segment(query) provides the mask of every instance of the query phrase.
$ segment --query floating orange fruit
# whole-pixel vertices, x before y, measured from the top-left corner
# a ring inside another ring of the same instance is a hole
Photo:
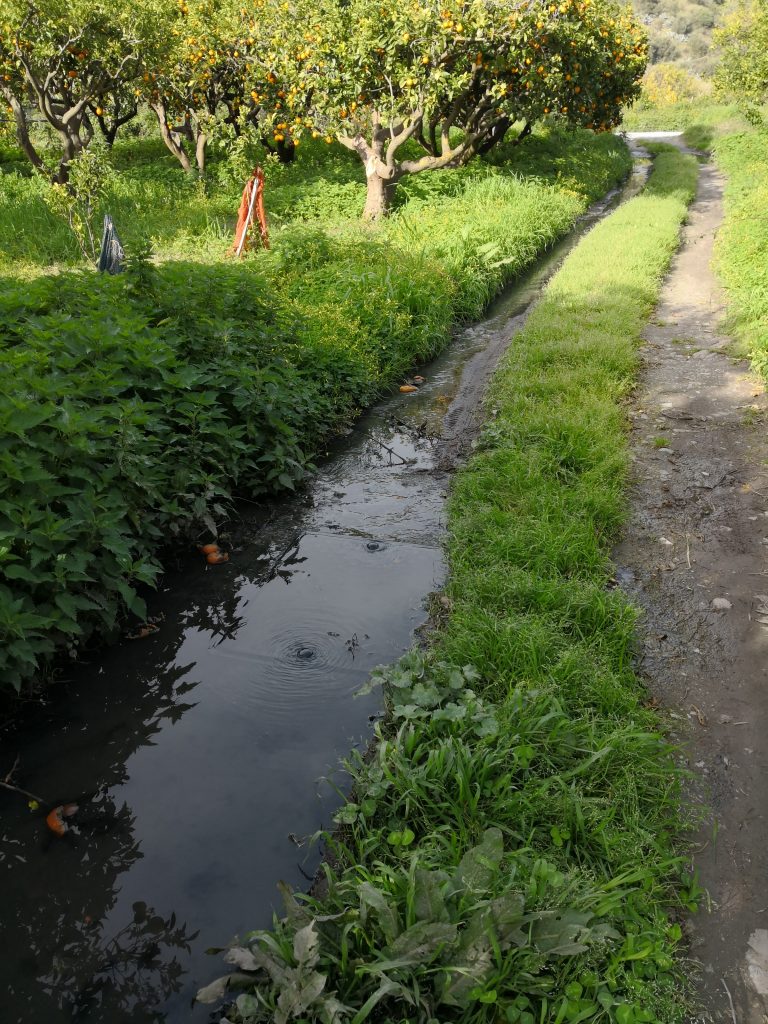
[[[218,564],[226,562],[229,560],[229,553],[218,550],[217,551],[213,551],[207,554],[206,560],[208,564]]]
[[[59,836],[64,836],[69,828],[63,818],[73,816],[78,810],[78,805],[74,803],[70,803],[65,805],[59,805],[49,812],[46,818],[46,823],[49,829]]]
[[[405,394],[417,392],[418,388],[412,385],[404,385],[399,388],[400,392]]]
[[[63,807],[56,807],[46,816],[46,823],[50,830],[62,837],[67,831],[67,826],[63,820]]]
[[[220,549],[218,544],[214,543],[210,543],[202,546],[200,546],[199,550],[206,555],[218,552]]]

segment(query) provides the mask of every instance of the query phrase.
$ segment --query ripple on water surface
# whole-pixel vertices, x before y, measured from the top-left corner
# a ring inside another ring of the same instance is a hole
[[[46,830],[43,810],[32,815],[23,800],[10,802],[1,866],[13,880],[5,892],[0,927],[0,981],[5,991],[3,1024],[29,1021],[64,1024],[87,1017],[100,1024],[129,1019],[134,1024],[202,1024],[209,1016],[202,1007],[189,1014],[194,990],[222,971],[220,961],[203,950],[251,927],[266,926],[278,902],[277,879],[301,887],[318,864],[319,848],[292,842],[328,823],[339,795],[317,781],[331,774],[351,743],[364,742],[380,696],[350,700],[374,665],[398,658],[425,615],[423,595],[438,584],[443,565],[439,549],[364,536],[289,532],[277,542],[233,552],[232,561],[212,572],[192,564],[183,587],[169,595],[164,626],[153,638],[105,651],[94,673],[80,677],[53,699],[46,728],[18,739],[25,785],[54,801],[77,801],[84,810],[81,833],[57,839]],[[137,942],[158,951],[150,969],[136,965]],[[112,962],[119,961],[120,984],[114,984]]]

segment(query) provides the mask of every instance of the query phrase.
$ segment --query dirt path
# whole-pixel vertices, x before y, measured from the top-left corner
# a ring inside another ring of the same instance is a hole
[[[745,363],[736,363],[724,352],[729,340],[718,332],[724,300],[710,267],[714,238],[722,219],[722,179],[713,166],[705,165],[682,245],[645,338],[643,371],[634,414],[632,517],[616,556],[620,578],[633,599],[645,610],[641,667],[652,692],[673,714],[703,795],[714,811],[702,833],[696,862],[712,903],[689,921],[692,954],[703,966],[699,988],[706,1010],[699,1019],[736,1024],[765,1024],[768,1019],[768,628],[768,440],[766,433],[766,397]]]

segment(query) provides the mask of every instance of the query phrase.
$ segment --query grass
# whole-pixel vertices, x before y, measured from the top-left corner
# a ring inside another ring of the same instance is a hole
[[[114,170],[107,183],[104,210],[109,212],[128,251],[135,251],[149,243],[159,258],[209,261],[222,258],[231,244],[243,183],[256,161],[265,167],[265,202],[272,232],[277,237],[286,228],[311,224],[336,232],[357,224],[365,202],[365,176],[359,158],[340,147],[309,140],[300,148],[294,164],[282,165],[256,148],[237,159],[212,158],[206,183],[185,176],[159,140],[150,137],[117,141],[110,158]],[[502,147],[491,162],[479,161],[461,169],[419,175],[400,184],[397,200],[398,209],[434,204],[441,199],[460,196],[468,185],[490,176],[514,174],[595,198],[604,190],[605,162],[615,155],[608,142],[585,133],[543,129],[520,148]],[[18,152],[6,151],[0,154],[0,270],[31,276],[51,267],[79,265],[81,256],[68,227],[45,203],[46,181],[32,174]]]
[[[725,218],[716,243],[716,266],[728,294],[728,326],[740,353],[747,356],[764,379],[768,377],[768,270],[764,259],[768,242],[768,227],[763,217],[754,215],[768,202],[768,138],[765,132],[748,130],[724,135],[715,144],[714,152],[717,165],[726,173],[725,202]]]
[[[287,915],[269,932],[254,932],[225,959],[247,973],[229,977],[203,995],[213,1000],[235,985],[245,989],[226,1016],[239,1021],[340,1021],[556,1024],[602,1021],[671,1024],[686,1017],[684,985],[674,952],[681,935],[674,908],[695,906],[700,893],[677,851],[681,831],[678,770],[632,665],[636,613],[611,585],[610,551],[624,521],[628,431],[625,405],[634,385],[640,331],[651,313],[697,182],[695,159],[661,147],[647,189],[596,227],[568,257],[495,374],[488,405],[490,417],[475,454],[456,479],[449,507],[449,611],[428,653],[415,652],[371,680],[384,686],[388,712],[371,757],[350,760],[355,792],[337,816],[342,830],[331,840],[336,865],[315,897],[286,896]]]
[[[625,146],[616,137],[544,130],[528,147],[499,154],[500,162],[437,175],[403,195],[393,219],[375,228],[361,226],[348,188],[359,189],[359,169],[344,158],[309,150],[294,167],[271,166],[268,201],[286,211],[273,219],[273,247],[240,261],[223,259],[237,205],[234,167],[215,164],[206,192],[167,166],[146,139],[118,151],[110,201],[133,259],[129,273],[109,280],[73,263],[70,239],[40,197],[41,181],[15,172],[0,176],[0,235],[11,249],[0,284],[0,353],[6,385],[0,398],[0,685],[18,690],[41,678],[56,655],[121,631],[127,609],[140,619],[145,610],[135,588],[157,583],[164,547],[215,535],[235,493],[257,496],[296,487],[329,437],[415,365],[440,351],[458,322],[478,314],[497,290],[573,224],[588,203],[624,177],[631,163]],[[135,256],[146,233],[156,240],[159,258],[152,263]]]
[[[627,110],[624,114],[623,128],[629,131],[648,130],[685,130],[697,125],[703,128],[730,122],[736,123],[740,121],[738,109],[734,104],[714,103],[705,103],[700,101],[680,103],[661,108],[647,107],[638,107]],[[707,148],[703,146],[695,148]]]

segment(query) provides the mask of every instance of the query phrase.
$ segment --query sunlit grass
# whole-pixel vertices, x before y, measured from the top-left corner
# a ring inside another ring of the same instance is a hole
[[[716,242],[716,267],[726,287],[729,300],[729,326],[742,352],[751,359],[756,369],[764,378],[768,376],[768,267],[765,262],[768,249],[768,225],[764,216],[756,214],[768,204],[768,138],[764,132],[749,130],[724,136],[715,143],[716,162],[726,175],[725,202],[725,219]]]
[[[696,160],[662,147],[648,188],[595,228],[572,252],[520,332],[495,376],[487,404],[488,422],[474,456],[456,478],[449,510],[447,613],[426,657],[416,652],[381,674],[389,710],[371,757],[353,757],[354,798],[341,810],[327,895],[289,906],[290,918],[247,940],[281,965],[253,987],[241,1020],[268,1021],[279,992],[297,983],[293,934],[314,919],[319,937],[316,965],[326,980],[304,1018],[323,1021],[325,992],[334,992],[361,1022],[374,1004],[382,1021],[542,1024],[590,1021],[673,1024],[687,1016],[685,983],[673,955],[683,933],[672,917],[677,906],[694,906],[699,892],[683,870],[679,771],[632,664],[637,613],[611,586],[611,548],[624,522],[628,432],[625,405],[635,380],[640,333],[655,303],[698,177]],[[536,929],[541,911],[557,922],[581,920],[586,930],[557,956],[548,956]],[[461,879],[467,859],[478,865],[475,892],[465,895]],[[502,920],[526,913],[524,928],[511,943]],[[610,942],[592,944],[589,930],[598,924],[612,927]],[[458,1000],[446,997],[446,984],[469,977]],[[482,930],[473,917],[492,902],[495,909]]]

